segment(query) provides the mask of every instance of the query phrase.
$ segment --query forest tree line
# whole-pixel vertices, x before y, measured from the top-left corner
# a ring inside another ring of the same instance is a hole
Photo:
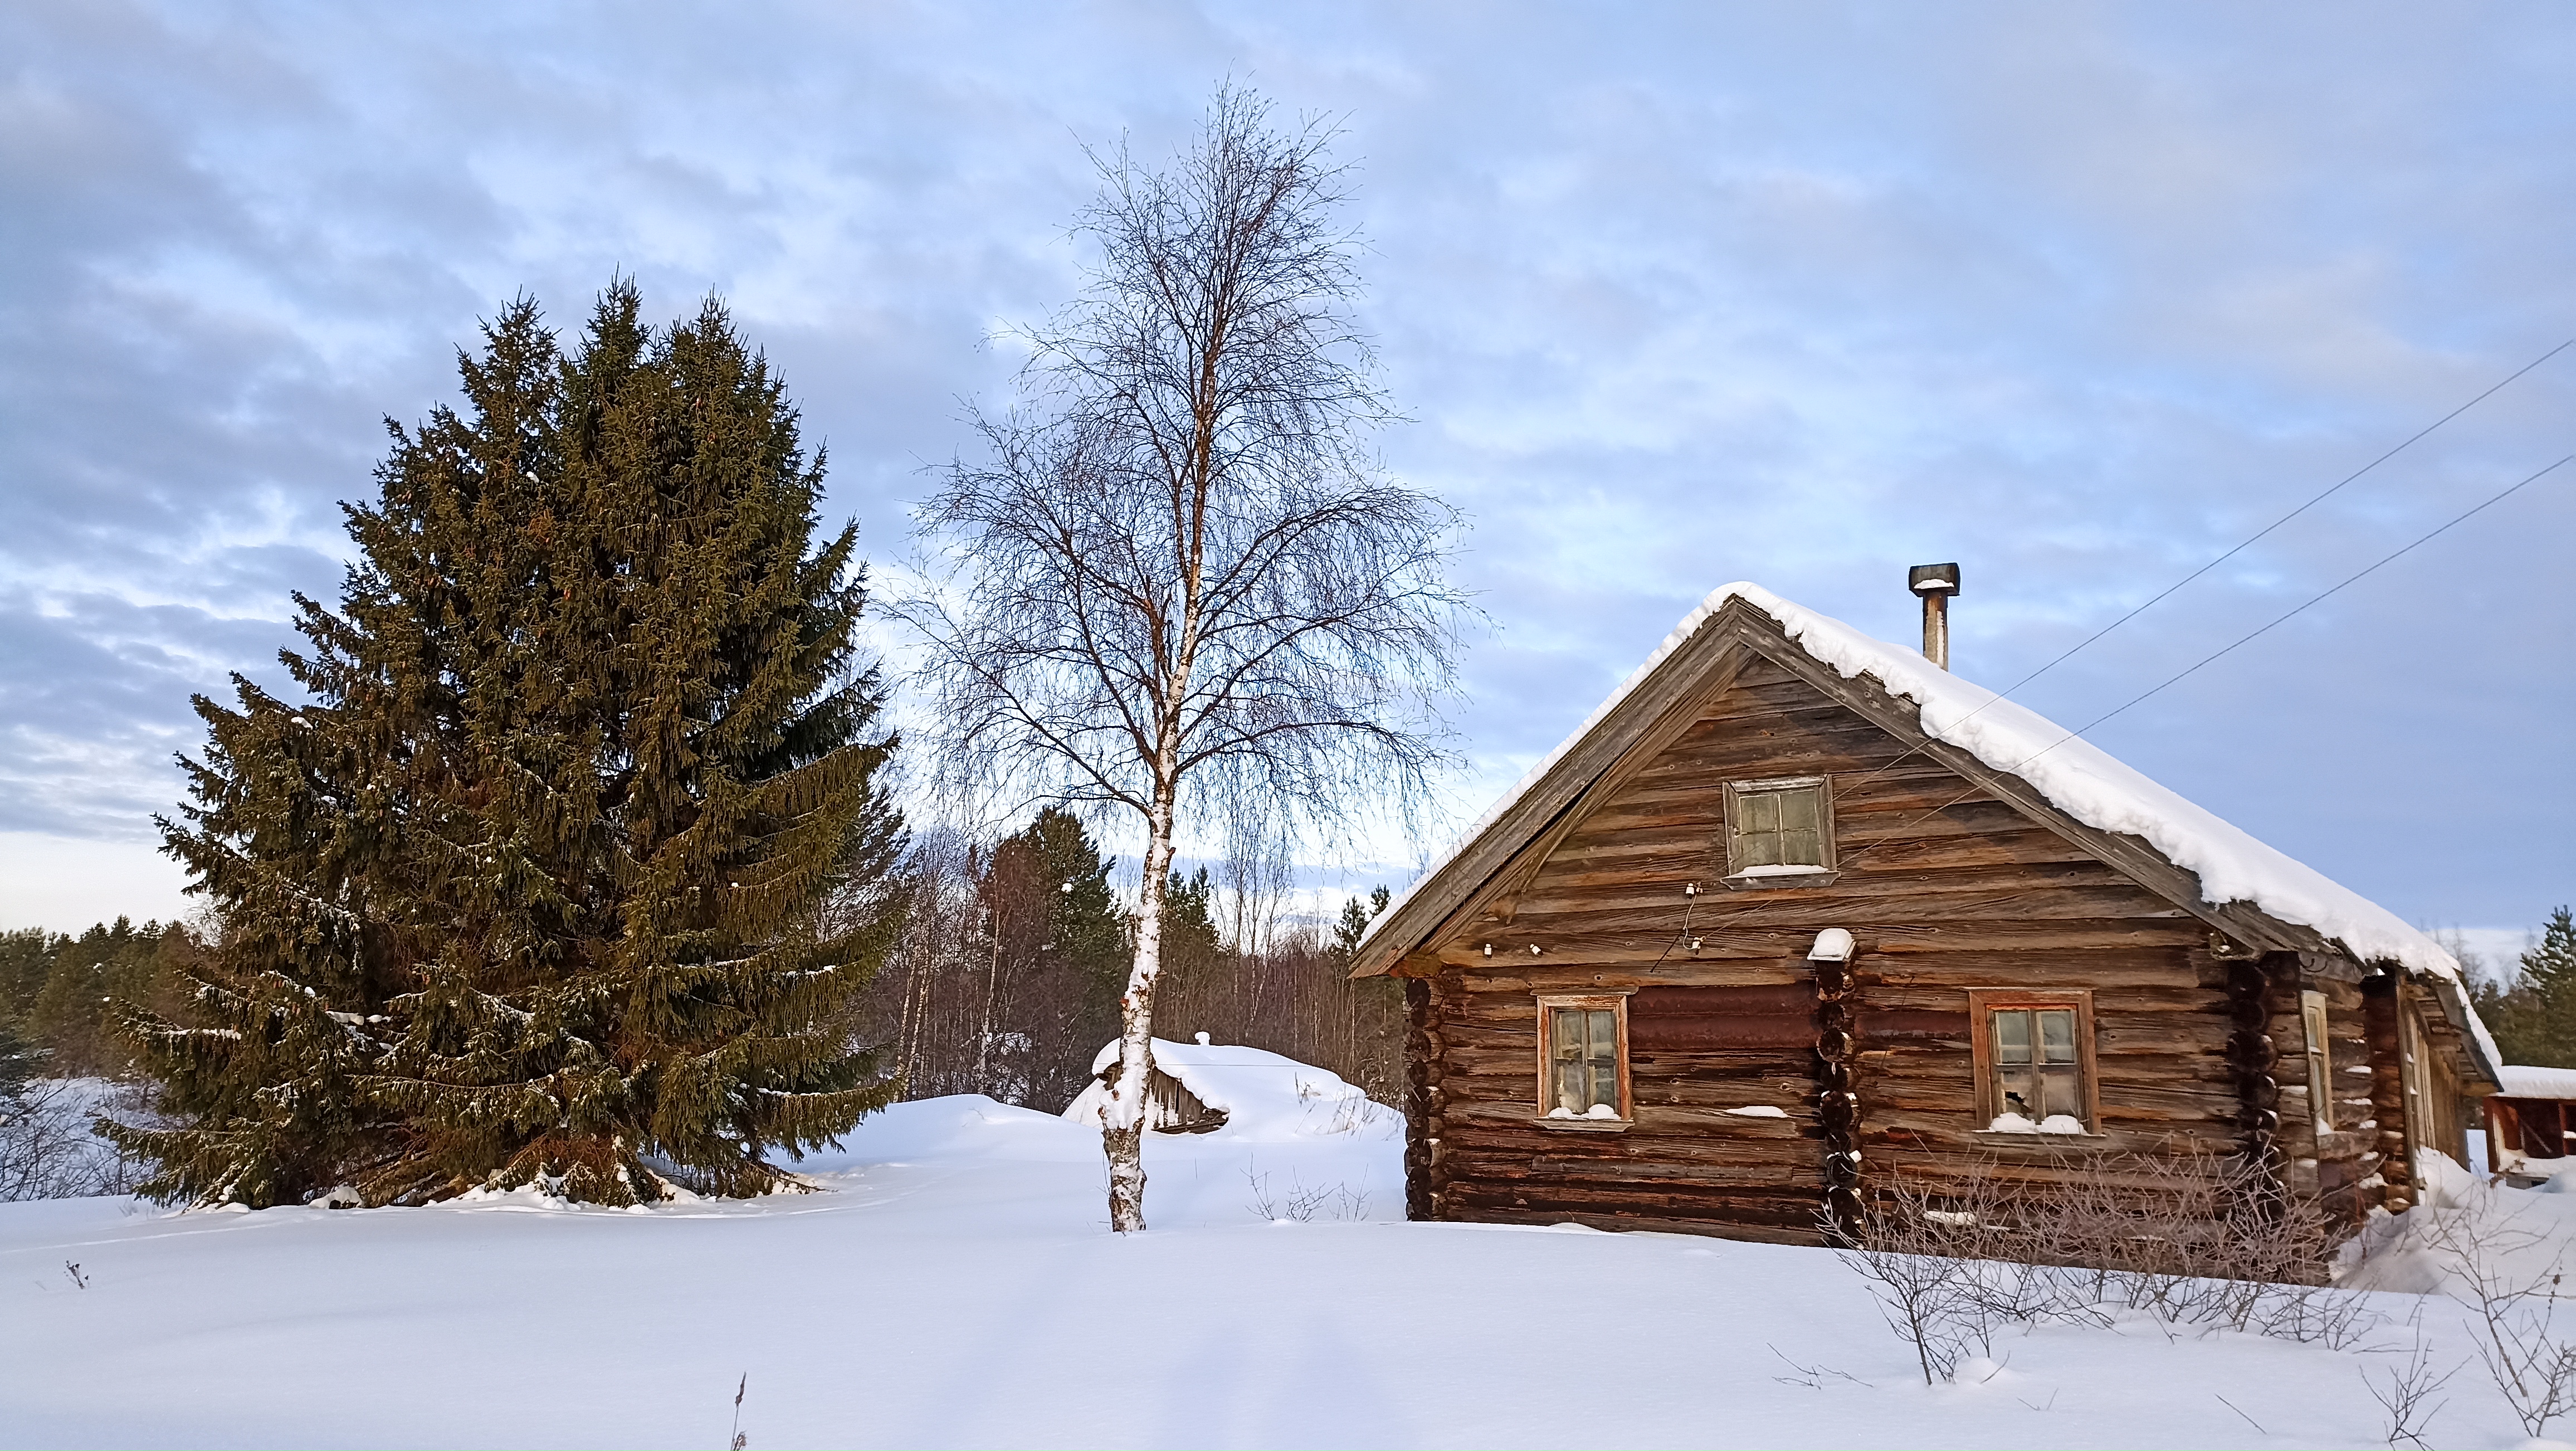
[[[1093,1056],[1117,1034],[1117,1001],[1132,955],[1133,912],[1111,884],[1116,865],[1070,812],[1046,807],[1025,829],[994,838],[943,828],[915,836],[890,881],[872,884],[873,901],[843,901],[843,911],[895,913],[901,923],[894,950],[849,1010],[849,1037],[909,1099],[973,1092],[1046,1112],[1063,1109],[1090,1079]],[[1389,979],[1348,980],[1351,949],[1387,893],[1348,901],[1329,928],[1292,917],[1283,885],[1233,863],[1171,880],[1163,920],[1171,966],[1158,1016],[1164,1037],[1256,1046],[1329,1069],[1388,1102],[1401,1084],[1401,988]],[[205,971],[209,945],[187,924],[119,920],[74,935],[33,928],[0,933],[0,1087],[31,1077],[127,1078],[138,1070],[133,1044],[117,1032],[118,1001],[181,1013],[189,972]]]
[[[971,1092],[1046,1111],[1062,1109],[1091,1081],[1093,1059],[1118,1032],[1118,1003],[1133,957],[1133,915],[1109,884],[1114,867],[1073,814],[1050,806],[1023,830],[989,843],[949,830],[924,834],[907,858],[904,925],[896,946],[860,1001],[856,1032],[912,1098]],[[1222,883],[1203,868],[1168,880],[1161,917],[1167,968],[1156,1010],[1159,1037],[1183,1042],[1204,1031],[1215,1042],[1260,1047],[1328,1069],[1387,1101],[1401,1082],[1402,1002],[1397,984],[1347,979],[1352,948],[1374,911],[1371,903],[1352,899],[1329,931],[1289,918],[1285,886],[1228,863]]]

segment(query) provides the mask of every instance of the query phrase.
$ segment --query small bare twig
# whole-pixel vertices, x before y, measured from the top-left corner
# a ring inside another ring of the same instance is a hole
[[[1869,1383],[1845,1372],[1827,1367],[1802,1365],[1786,1356],[1774,1346],[1765,1344],[1772,1354],[1790,1368],[1793,1374],[1773,1377],[1778,1383],[1803,1386],[1812,1389],[1822,1389],[1825,1379],[1829,1377],[1867,1388]]]
[[[2448,1401],[2427,1402],[2468,1362],[2464,1359],[2438,1375],[2433,1372],[2429,1343],[2418,1338],[2407,1360],[2389,1371],[2384,1384],[2364,1370],[2363,1377],[2367,1389],[2389,1415],[2389,1426],[2384,1443],[2393,1448],[2401,1444],[2426,1447],[2422,1432]]]
[[[2270,1433],[2249,1415],[2224,1397],[2213,1392],[2214,1396],[2262,1435],[2269,1436]]]
[[[747,1451],[747,1438],[740,1428],[741,1408],[747,1386],[747,1371],[738,1383],[737,1393],[733,1400],[733,1428],[730,1440],[730,1451]]]

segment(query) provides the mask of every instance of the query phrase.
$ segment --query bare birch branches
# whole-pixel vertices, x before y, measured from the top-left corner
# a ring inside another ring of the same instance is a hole
[[[1198,137],[1162,171],[1141,168],[1124,149],[1095,157],[1103,188],[1077,229],[1101,247],[1087,294],[1024,338],[1033,350],[1012,409],[976,417],[985,457],[953,465],[921,512],[925,587],[890,608],[927,646],[917,677],[932,727],[916,739],[943,782],[1000,813],[1052,801],[1133,818],[1145,837],[1141,901],[1106,1125],[1114,1228],[1142,1229],[1141,1131],[1165,884],[1181,830],[1212,829],[1243,860],[1293,839],[1342,839],[1352,818],[1386,807],[1408,822],[1441,755],[1437,703],[1451,688],[1460,596],[1442,578],[1454,512],[1384,476],[1367,441],[1393,415],[1376,389],[1368,345],[1352,318],[1356,239],[1333,221],[1347,178],[1326,156],[1333,132],[1319,122],[1275,131],[1259,96],[1219,89]]]

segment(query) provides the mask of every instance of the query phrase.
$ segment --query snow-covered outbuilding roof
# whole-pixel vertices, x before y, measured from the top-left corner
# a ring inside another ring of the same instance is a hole
[[[2446,1007],[2494,1066],[2502,1060],[2466,1003],[2459,963],[2439,944],[2386,909],[2254,837],[2025,706],[1951,673],[1911,649],[1871,637],[1837,619],[1803,608],[1752,583],[1722,585],[1682,619],[1668,637],[1587,719],[1461,836],[1456,845],[1378,916],[1360,949],[1364,960],[1376,945],[1382,967],[1389,933],[1422,916],[1403,909],[1506,823],[1525,798],[1550,786],[1564,793],[1563,768],[1707,626],[1733,605],[1761,612],[1790,642],[1838,675],[1915,705],[1922,733],[2026,784],[2066,816],[2101,832],[2141,839],[2166,861],[2194,875],[2200,900],[2214,908],[2242,903],[2279,922],[2310,929],[2360,962],[2394,962],[2441,985]]]
[[[1175,1081],[1208,1107],[1226,1116],[1223,1132],[1230,1137],[1264,1140],[1363,1130],[1383,1134],[1402,1117],[1368,1100],[1362,1090],[1325,1069],[1256,1047],[1153,1039],[1152,1054],[1155,1070]],[[1099,1077],[1117,1059],[1121,1044],[1114,1038],[1099,1050],[1092,1065],[1093,1079],[1063,1112],[1063,1118],[1094,1128],[1100,1127],[1109,1092]]]
[[[2504,1065],[2499,1072],[2500,1093],[2508,1097],[2576,1101],[2576,1069],[2513,1065]]]

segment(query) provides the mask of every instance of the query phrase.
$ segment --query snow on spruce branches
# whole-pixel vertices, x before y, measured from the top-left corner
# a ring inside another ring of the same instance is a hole
[[[872,729],[883,691],[851,641],[865,599],[853,525],[816,540],[822,462],[805,454],[784,388],[711,299],[696,317],[658,332],[641,325],[635,288],[615,282],[568,354],[525,299],[487,326],[481,353],[459,358],[465,403],[393,434],[373,502],[345,507],[357,551],[336,609],[297,597],[307,650],[282,656],[301,704],[237,676],[237,706],[198,699],[210,740],[189,769],[194,800],[163,832],[221,921],[221,944],[182,1015],[128,1014],[127,1028],[163,1087],[172,1126],[114,1128],[117,1141],[164,1166],[145,1190],[167,1200],[289,1204],[347,1185],[372,1204],[535,1183],[573,1199],[613,1204],[662,1197],[674,1181],[704,1193],[760,1193],[783,1181],[769,1154],[824,1144],[892,1095],[850,1048],[842,1014],[888,946],[887,915],[827,911],[889,870],[902,825],[874,779],[893,743]]]

